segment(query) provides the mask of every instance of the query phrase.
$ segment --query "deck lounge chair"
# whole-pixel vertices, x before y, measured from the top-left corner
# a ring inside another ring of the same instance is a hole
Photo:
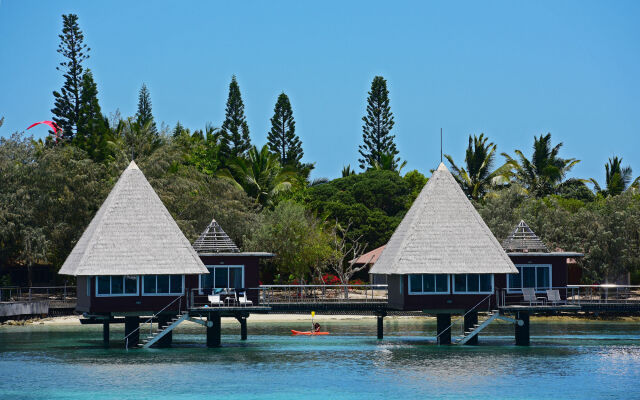
[[[252,301],[247,298],[247,296],[246,292],[241,292],[238,298],[238,301],[241,306],[247,306],[247,305],[251,306],[253,305]]]
[[[529,303],[530,306],[536,304],[544,305],[544,301],[547,300],[543,297],[536,297],[535,289],[533,288],[523,288],[522,291],[524,299],[525,302]]]
[[[548,289],[547,291],[546,289],[547,298],[548,302],[554,304],[552,305],[561,304],[566,304],[566,300],[562,300],[560,295],[559,290]]]
[[[214,306],[214,305],[219,306],[223,305],[220,295],[208,295],[208,300],[211,305]]]

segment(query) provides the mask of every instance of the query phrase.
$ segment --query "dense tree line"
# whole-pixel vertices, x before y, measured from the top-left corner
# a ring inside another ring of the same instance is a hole
[[[178,122],[172,129],[156,122],[152,108],[152,93],[145,83],[139,88],[137,113],[126,118],[117,113],[107,117],[99,105],[99,91],[90,68],[85,67],[90,52],[75,15],[64,15],[58,51],[64,60],[57,67],[63,74],[63,88],[53,93],[53,117],[63,132],[38,141],[19,133],[0,139],[0,266],[49,265],[58,270],[129,161],[134,158],[187,237],[193,241],[214,216],[236,243],[244,249],[276,252],[277,257],[263,269],[266,282],[319,281],[330,271],[343,280],[350,280],[349,259],[386,243],[428,179],[417,169],[401,175],[404,165],[395,142],[394,121],[386,79],[375,76],[367,97],[362,129],[362,143],[358,148],[360,173],[346,164],[339,179],[309,179],[314,164],[303,162],[303,143],[295,122],[294,109],[287,94],[281,92],[276,99],[266,144],[258,146],[252,142],[239,83],[235,75],[230,80],[224,119],[218,128],[209,122],[203,129],[191,129]],[[565,177],[580,160],[561,157],[562,143],[552,145],[551,133],[534,137],[531,157],[518,149],[513,155],[498,152],[498,146],[483,134],[470,136],[463,163],[457,163],[450,155],[446,157],[454,176],[499,240],[505,238],[520,219],[524,219],[551,248],[586,252],[582,263],[587,281],[601,281],[640,269],[640,197],[632,169],[615,156],[605,165],[606,182]]]

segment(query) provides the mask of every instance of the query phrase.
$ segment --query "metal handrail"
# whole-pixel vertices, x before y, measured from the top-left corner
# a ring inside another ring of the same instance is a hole
[[[470,309],[463,315],[452,322],[448,327],[438,334],[437,333],[436,339],[438,339],[440,335],[441,335],[448,330],[455,324],[459,321],[464,319],[464,317],[475,309],[486,300],[491,298],[494,294],[495,293],[491,293],[484,298],[478,303],[473,307]],[[489,309],[490,307],[491,302],[489,300]]]
[[[173,304],[178,300],[180,300],[179,305],[178,311],[180,312],[181,310],[181,300],[183,296],[182,294],[175,299],[173,300],[162,309],[154,314],[147,320],[145,321],[141,324],[136,329],[131,332],[124,338],[125,340],[125,347],[127,351],[128,349],[128,337],[130,336],[134,333],[140,330],[140,328],[148,322],[149,322],[150,328],[150,335],[151,333],[152,327],[152,323],[153,319],[157,317],[158,315],[169,307]]]

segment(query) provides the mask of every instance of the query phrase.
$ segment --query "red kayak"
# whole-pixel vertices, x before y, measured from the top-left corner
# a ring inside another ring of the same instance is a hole
[[[293,336],[294,335],[329,335],[329,332],[317,332],[303,331],[291,330]]]

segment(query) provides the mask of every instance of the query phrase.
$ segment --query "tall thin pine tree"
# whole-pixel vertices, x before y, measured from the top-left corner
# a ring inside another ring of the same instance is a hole
[[[377,76],[372,80],[371,90],[368,94],[367,115],[362,118],[364,123],[362,127],[363,131],[363,144],[359,146],[359,152],[362,158],[358,160],[362,169],[372,168],[377,164],[381,164],[385,156],[393,159],[394,165],[400,160],[395,158],[398,153],[394,140],[395,136],[390,133],[394,125],[394,119],[389,104],[389,94],[386,81],[382,76]]]
[[[249,133],[249,129],[244,112],[244,106],[241,95],[239,86],[234,75],[229,86],[229,94],[226,106],[226,113],[225,120],[221,128],[221,157],[223,161],[237,157],[246,155],[251,145]]]
[[[158,134],[157,133],[157,129],[152,112],[152,105],[150,97],[150,92],[144,82],[139,92],[138,104],[136,116],[136,121],[139,127],[144,127],[149,123],[149,132],[154,135]]]
[[[98,99],[98,89],[91,72],[88,68],[83,74],[79,108],[79,113],[76,134],[73,139],[73,143],[80,148],[84,149],[90,155],[92,159],[99,161],[103,160],[107,154],[107,148],[106,144],[109,131],[106,124],[104,116],[102,114]]]
[[[289,98],[285,93],[281,93],[278,98],[274,110],[274,115],[271,119],[272,126],[268,136],[268,144],[271,151],[278,154],[281,165],[299,166],[304,153],[302,149],[300,138],[295,133],[295,122]]]
[[[55,100],[54,107],[51,111],[54,115],[53,120],[63,129],[62,138],[68,141],[72,139],[77,130],[80,111],[80,101],[83,72],[83,67],[82,63],[89,58],[88,51],[90,50],[84,42],[84,36],[78,25],[78,17],[74,14],[62,15],[63,21],[63,27],[62,34],[59,35],[60,43],[57,52],[63,55],[65,60],[60,63],[56,70],[62,70],[65,81],[60,91],[54,91],[53,93]]]

